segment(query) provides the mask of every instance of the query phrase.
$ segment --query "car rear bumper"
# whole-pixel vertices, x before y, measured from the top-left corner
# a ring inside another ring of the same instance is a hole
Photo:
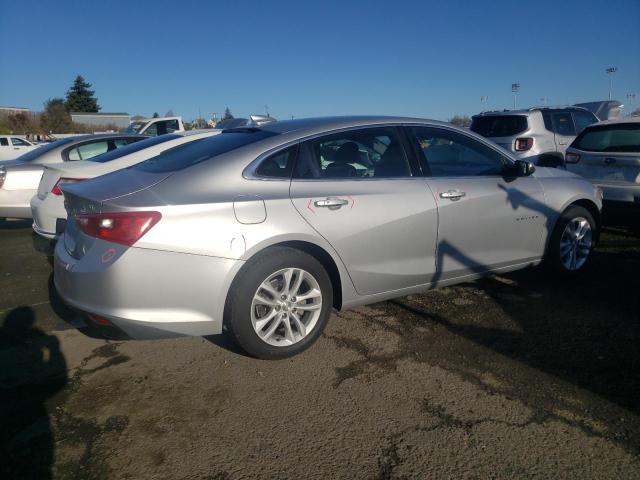
[[[603,195],[603,201],[609,203],[613,202],[616,204],[628,204],[631,206],[635,205],[637,207],[640,203],[640,185],[621,185],[602,183],[592,179],[593,184],[602,189]]]
[[[69,255],[62,240],[57,242],[54,258],[54,283],[62,299],[74,308],[108,321],[133,338],[160,338],[178,336],[197,336],[221,333],[225,299],[232,272],[240,261],[229,259],[138,248],[127,248],[107,242],[96,240],[85,255],[79,260]]]
[[[31,218],[30,199],[35,194],[35,190],[26,189],[12,190],[7,190],[0,187],[0,217],[19,218]]]
[[[62,197],[60,198],[61,208],[55,208],[58,207],[56,199],[40,198],[35,194],[30,201],[31,215],[33,219],[33,230],[38,234],[47,238],[54,238],[61,233],[56,226],[60,224],[59,219],[66,219],[66,213],[63,202]]]

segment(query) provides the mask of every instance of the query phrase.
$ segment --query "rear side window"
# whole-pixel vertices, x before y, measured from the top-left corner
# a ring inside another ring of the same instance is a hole
[[[6,138],[0,138],[0,146],[8,146],[8,139]]]
[[[262,161],[256,170],[256,175],[261,177],[290,179],[298,148],[298,146],[296,145],[274,154],[268,157]]]
[[[24,154],[20,156],[20,160],[28,162],[33,161],[39,158],[44,154],[50,151],[73,141],[77,139],[72,137],[68,137],[39,147],[31,150]]]
[[[14,146],[29,146],[31,145],[27,142],[19,138],[12,137],[11,140]]]
[[[555,127],[555,133],[562,135],[569,136],[573,136],[576,134],[573,122],[572,115],[569,113],[556,113],[552,115]]]
[[[80,145],[72,149],[68,152],[68,158],[70,161],[87,160],[95,156],[99,155],[108,151],[109,147],[109,142],[106,140],[97,142],[84,144],[85,145]]]
[[[402,145],[395,128],[384,127],[353,130],[326,136],[302,144],[296,168],[296,178],[326,178],[330,179],[361,178],[368,178],[411,177],[411,172]]]
[[[239,148],[276,135],[278,133],[255,129],[242,129],[244,130],[226,131],[212,137],[178,146],[164,152],[146,161],[140,163],[130,168],[141,171],[157,173],[163,173],[177,171]]]
[[[105,163],[116,159],[139,151],[180,137],[179,135],[172,134],[174,135],[167,135],[138,140],[134,139],[127,139],[128,142],[134,141],[134,143],[129,143],[129,144],[90,159],[92,161],[101,163]],[[116,144],[121,141],[117,140]]]
[[[571,146],[584,151],[599,152],[629,152],[640,153],[640,123],[620,124],[598,126],[594,126],[584,130],[576,139]]]
[[[573,113],[576,132],[579,133],[585,128],[590,125],[598,121],[596,117],[592,113],[588,112],[582,112],[578,111]]]
[[[494,115],[488,115],[484,116],[474,116],[472,122],[470,129],[475,132],[485,137],[507,137],[516,135],[528,129],[527,117],[520,115],[506,115],[502,116]]]

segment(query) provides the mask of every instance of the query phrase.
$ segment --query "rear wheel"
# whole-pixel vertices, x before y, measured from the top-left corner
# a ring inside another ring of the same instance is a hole
[[[582,207],[574,205],[565,210],[561,215],[557,222],[551,237],[545,260],[550,267],[557,272],[566,275],[574,275],[585,269],[590,262],[597,235],[597,225],[589,211]]]
[[[286,247],[275,247],[264,251],[256,257],[248,261],[239,273],[231,288],[225,316],[226,325],[241,347],[250,354],[256,357],[266,359],[284,358],[300,353],[316,341],[323,331],[331,312],[332,302],[332,289],[329,277],[322,265],[313,257],[301,251]]]

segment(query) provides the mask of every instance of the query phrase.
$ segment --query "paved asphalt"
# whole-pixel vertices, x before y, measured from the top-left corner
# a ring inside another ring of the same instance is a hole
[[[50,260],[41,244],[36,252],[28,222],[0,222],[0,478],[106,479],[375,478],[473,479],[502,478],[577,479],[640,478],[640,239],[623,229],[605,232],[590,271],[571,282],[551,277],[534,269],[333,314],[323,338],[303,355],[283,361],[259,361],[241,354],[226,337],[138,341],[106,340],[60,303],[52,289]]]

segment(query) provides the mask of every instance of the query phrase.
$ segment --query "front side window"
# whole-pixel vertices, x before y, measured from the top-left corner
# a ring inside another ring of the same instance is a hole
[[[552,115],[555,127],[555,133],[566,136],[573,136],[576,134],[573,122],[572,115],[569,113],[556,113]]]
[[[109,145],[107,140],[103,140],[98,142],[89,143],[77,146],[68,152],[68,159],[71,161],[83,160],[87,160],[91,158],[106,152],[109,150]]]
[[[273,154],[262,161],[256,170],[256,175],[261,177],[276,178],[283,178],[290,179],[298,148],[297,145]]]
[[[578,111],[573,113],[575,125],[576,132],[579,133],[585,128],[590,125],[598,121],[596,117],[592,113],[588,112],[582,112]]]
[[[410,131],[418,144],[423,155],[421,159],[426,171],[430,171],[432,177],[488,176],[502,175],[507,162],[502,155],[496,151],[472,138],[457,132],[429,127],[413,127]]]
[[[572,145],[572,147],[585,151],[596,152],[636,152],[640,153],[640,123],[614,124],[590,127],[582,132],[576,139]]]
[[[302,145],[295,168],[295,178],[328,178],[332,179],[410,177],[411,173],[404,150],[395,128],[391,127],[381,127],[348,131],[323,137],[309,141]]]
[[[31,144],[19,138],[13,137],[11,139],[13,145],[16,146],[30,146]]]
[[[142,134],[150,136],[157,136],[158,134],[158,127],[157,123],[153,123],[146,129],[142,132]]]

